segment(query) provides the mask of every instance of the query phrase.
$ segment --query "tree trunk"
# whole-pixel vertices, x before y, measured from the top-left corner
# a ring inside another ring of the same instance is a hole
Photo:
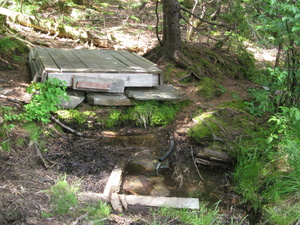
[[[179,51],[181,46],[181,36],[179,20],[180,20],[180,3],[176,0],[163,0],[163,50],[165,54],[166,54],[168,58],[172,59],[177,51]]]

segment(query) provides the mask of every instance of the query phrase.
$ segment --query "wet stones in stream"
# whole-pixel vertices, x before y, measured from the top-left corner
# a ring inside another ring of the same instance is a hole
[[[160,175],[157,176],[156,172],[157,166],[159,162],[158,159],[160,157],[155,155],[155,151],[148,148],[144,148],[139,151],[133,154],[127,165],[125,170],[126,174],[123,180],[123,192],[126,194],[140,195],[161,196],[166,197],[170,195],[170,190],[171,188],[167,186],[165,180],[164,176]],[[160,170],[168,170],[166,167]]]

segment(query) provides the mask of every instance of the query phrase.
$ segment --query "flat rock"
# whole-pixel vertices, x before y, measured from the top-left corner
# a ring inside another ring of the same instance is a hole
[[[123,186],[123,191],[128,194],[141,195],[149,195],[158,197],[161,196],[165,196],[165,197],[170,195],[170,191],[168,187],[166,186],[165,182],[164,177],[160,176],[156,176],[148,177],[141,175],[126,175],[124,179]]]
[[[158,159],[159,157],[155,155],[154,151],[150,149],[146,148],[145,148],[133,154],[126,167],[126,171],[130,174],[143,173],[155,173],[156,169],[157,166],[159,162]]]
[[[69,96],[69,100],[64,100],[58,105],[64,109],[72,109],[76,107],[84,101],[85,97],[85,92],[83,91],[67,90],[67,95]]]
[[[127,106],[134,105],[135,101],[127,97],[126,95],[122,94],[114,94],[95,92],[88,92],[87,95],[87,100],[89,104],[93,105],[112,106]]]
[[[160,86],[148,88],[126,88],[125,90],[125,94],[130,98],[138,100],[152,100],[171,101],[181,101],[186,99],[186,95],[185,94],[182,90],[178,89],[171,85],[162,85]]]

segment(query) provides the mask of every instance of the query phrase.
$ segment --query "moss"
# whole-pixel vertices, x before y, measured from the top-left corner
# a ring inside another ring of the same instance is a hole
[[[85,123],[89,117],[94,117],[96,114],[94,112],[90,111],[85,111],[81,112],[77,110],[73,109],[68,109],[70,110],[58,110],[57,113],[59,117],[59,118],[74,122],[76,122],[80,124]]]
[[[217,136],[221,136],[220,132],[221,128],[220,128],[219,124],[223,124],[224,126],[224,122],[217,116],[212,112],[208,112],[210,113],[205,113],[193,119],[198,122],[197,123],[196,125],[189,130],[188,135],[197,142],[201,143],[207,141],[213,141],[213,134]]]
[[[28,54],[29,52],[29,48],[21,41],[13,37],[6,37],[2,39],[0,39],[0,51],[2,55],[9,55],[18,56],[24,54]]]
[[[218,82],[212,79],[207,77],[203,77],[197,84],[196,91],[198,95],[207,99],[211,99],[215,97],[218,97],[222,95],[222,91]]]
[[[239,100],[234,100],[232,101],[223,103],[222,105],[221,103],[221,107],[229,108],[245,111],[247,108],[246,104],[243,101]]]

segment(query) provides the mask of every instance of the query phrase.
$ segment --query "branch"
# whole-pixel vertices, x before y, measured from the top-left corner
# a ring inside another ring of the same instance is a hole
[[[232,29],[234,29],[234,28],[226,24],[223,24],[215,23],[211,21],[206,20],[202,18],[191,12],[183,7],[180,7],[180,9],[195,17],[201,21],[205,22],[209,24],[218,26],[225,27]]]
[[[73,129],[67,126],[61,122],[53,116],[51,116],[50,119],[51,121],[57,124],[62,127],[62,128],[75,135],[79,136],[84,137],[84,134]]]

